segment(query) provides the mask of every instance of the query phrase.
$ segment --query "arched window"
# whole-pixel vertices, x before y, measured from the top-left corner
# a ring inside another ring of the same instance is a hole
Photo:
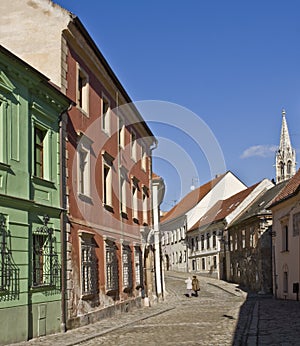
[[[287,163],[287,174],[290,175],[291,173],[292,162],[289,160]]]

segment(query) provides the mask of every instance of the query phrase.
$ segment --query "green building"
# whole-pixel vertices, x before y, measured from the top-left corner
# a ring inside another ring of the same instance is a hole
[[[62,247],[64,236],[64,186],[62,158],[62,122],[71,101],[63,95],[46,77],[0,45],[0,322],[1,328],[0,345],[24,340],[60,331],[64,323],[64,284]]]

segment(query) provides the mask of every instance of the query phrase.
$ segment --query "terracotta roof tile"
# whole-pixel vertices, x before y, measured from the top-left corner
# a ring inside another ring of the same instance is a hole
[[[295,175],[291,178],[285,187],[272,202],[272,205],[274,205],[279,203],[295,194],[300,188],[300,168]]]
[[[198,222],[197,222],[187,231],[191,231],[200,227],[211,224],[211,223],[223,220],[227,216],[236,209],[239,204],[260,184],[258,183],[232,196],[225,200],[221,200],[217,201],[213,207],[208,210],[208,212],[203,215]]]
[[[211,190],[226,174],[227,173],[224,173],[196,189],[192,191],[188,194],[176,205],[169,211],[164,216],[161,221],[163,223],[176,218],[183,215],[188,211],[198,204]]]

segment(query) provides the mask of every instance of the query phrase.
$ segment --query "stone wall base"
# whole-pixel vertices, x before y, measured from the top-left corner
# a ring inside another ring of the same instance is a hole
[[[97,322],[103,319],[106,319],[114,316],[118,314],[129,312],[133,309],[142,307],[141,296],[133,299],[118,303],[114,305],[108,306],[95,311],[93,311],[84,315],[79,316],[69,319],[67,323],[67,329],[73,329],[93,323]]]

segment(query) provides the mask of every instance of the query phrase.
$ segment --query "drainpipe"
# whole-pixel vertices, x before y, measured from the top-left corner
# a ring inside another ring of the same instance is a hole
[[[66,285],[66,273],[67,275],[66,266],[66,203],[66,159],[65,155],[66,149],[64,137],[64,133],[66,132],[67,112],[72,108],[72,103],[68,109],[64,111],[60,114],[59,121],[60,162],[60,205],[61,209],[60,216],[60,224],[61,258],[61,332],[66,332],[66,292],[67,294]]]

